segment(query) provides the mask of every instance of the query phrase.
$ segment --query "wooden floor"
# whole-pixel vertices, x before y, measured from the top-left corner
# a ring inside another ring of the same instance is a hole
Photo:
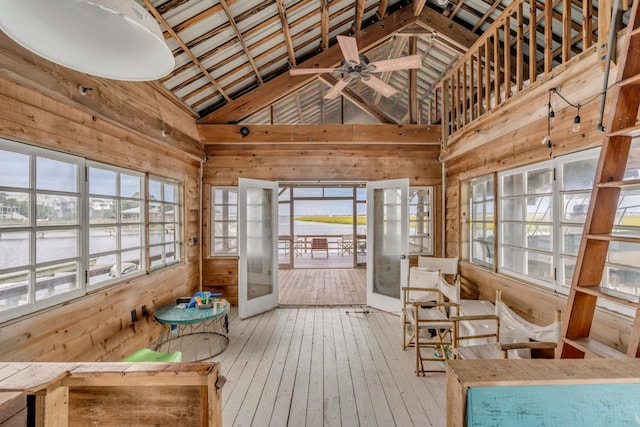
[[[366,268],[348,268],[346,269],[279,269],[279,304],[284,305],[338,305],[342,304],[355,305],[366,303]]]
[[[425,377],[416,377],[414,373],[414,352],[410,349],[403,351],[401,347],[400,318],[396,315],[370,309],[370,314],[355,313],[353,308],[281,308],[241,321],[237,319],[235,308],[230,315],[230,340],[228,349],[211,360],[222,363],[222,373],[229,379],[223,389],[223,426],[441,426],[445,426],[445,375],[438,373]]]

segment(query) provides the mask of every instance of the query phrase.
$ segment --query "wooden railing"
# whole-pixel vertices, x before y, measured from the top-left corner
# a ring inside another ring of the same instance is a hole
[[[442,125],[445,147],[447,138],[460,130],[465,126],[495,110],[513,97],[532,88],[535,82],[549,76],[553,70],[568,63],[598,43],[598,48],[606,52],[606,46],[610,23],[611,1],[607,0],[599,2],[600,9],[595,16],[591,0],[557,0],[553,1],[515,0],[492,24],[461,59],[444,77],[436,90],[437,110],[431,113]],[[597,33],[593,24],[597,18]]]

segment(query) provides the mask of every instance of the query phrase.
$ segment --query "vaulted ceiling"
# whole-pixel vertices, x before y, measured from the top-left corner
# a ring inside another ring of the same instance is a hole
[[[163,26],[165,38],[176,59],[175,71],[160,81],[163,90],[167,91],[202,123],[399,123],[429,123],[429,107],[435,102],[433,89],[482,32],[511,4],[510,0],[304,0],[139,0]],[[381,79],[398,90],[392,97],[385,98],[358,81],[352,81],[339,98],[322,101],[322,95],[338,80],[331,74],[290,77],[288,70],[293,67],[336,67],[343,56],[336,42],[336,35],[352,35],[356,37],[359,49],[373,61],[415,54],[422,56],[422,67],[415,71],[396,71],[382,74]]]

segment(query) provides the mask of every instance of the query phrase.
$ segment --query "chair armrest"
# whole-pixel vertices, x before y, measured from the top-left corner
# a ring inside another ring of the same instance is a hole
[[[556,342],[541,342],[532,341],[528,342],[504,343],[500,345],[502,351],[505,351],[519,349],[554,349],[558,346]]]
[[[498,321],[499,317],[495,315],[485,314],[487,315],[479,315],[457,316],[453,316],[452,315],[451,320],[458,321],[468,321],[489,320],[493,320]]]
[[[401,290],[404,291],[417,291],[432,292],[436,292],[440,293],[440,290],[437,288],[433,288],[415,287],[402,287]]]
[[[411,304],[415,306],[424,307],[458,307],[459,305],[458,303],[452,302],[442,302],[422,301],[415,301],[411,302],[407,302],[407,304]]]

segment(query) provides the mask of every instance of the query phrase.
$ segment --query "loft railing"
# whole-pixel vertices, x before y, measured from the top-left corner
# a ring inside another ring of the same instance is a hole
[[[593,7],[591,0],[559,0],[553,1],[515,0],[491,25],[454,67],[444,76],[436,89],[434,109],[430,116],[441,122],[445,141],[465,126],[495,110],[511,98],[534,87],[534,83],[559,67],[567,64],[584,52],[592,48],[605,52],[611,17],[611,0],[600,1],[597,8]],[[623,6],[627,8],[627,0],[622,0]]]

